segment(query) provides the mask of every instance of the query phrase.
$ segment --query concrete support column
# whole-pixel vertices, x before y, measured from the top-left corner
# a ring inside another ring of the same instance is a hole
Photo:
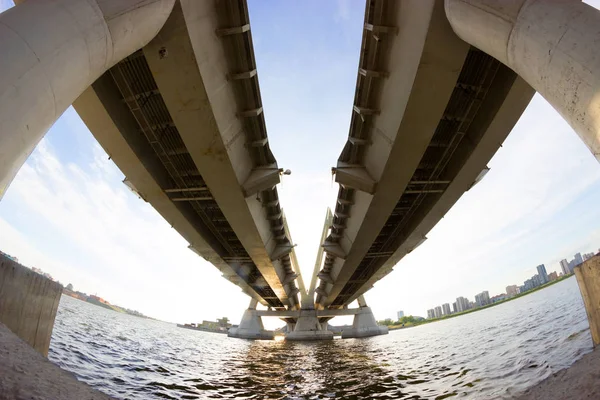
[[[295,325],[294,330],[286,335],[286,340],[299,341],[322,340],[326,340],[333,339],[333,332],[327,330],[327,323],[320,323],[315,309],[300,310],[300,315]]]
[[[352,328],[342,330],[342,338],[361,338],[380,335],[388,334],[388,327],[384,326],[379,326],[370,307],[367,306],[363,294],[357,298],[360,308],[359,313],[355,314]]]
[[[597,255],[574,269],[575,273],[584,302],[589,323],[594,347],[600,344],[600,256]]]
[[[455,33],[468,43],[491,55],[515,71],[547,100],[563,117],[577,133],[600,162],[600,11],[580,1],[554,0],[516,0],[510,1],[488,0],[445,0],[446,14]]]
[[[244,313],[241,321],[238,327],[233,327],[229,329],[228,336],[231,337],[246,339],[265,340],[274,340],[274,332],[265,330],[262,321],[261,317],[257,315],[256,307],[258,303],[256,299],[251,299],[249,307]]]
[[[62,286],[0,254],[0,323],[6,325],[10,330],[40,353],[47,357],[57,309],[62,293]]]
[[[22,165],[46,132],[56,120],[76,99],[87,88],[102,74],[119,61],[147,44],[160,30],[170,13],[175,0],[45,0],[41,1],[27,1],[0,14],[0,111],[0,199]]]

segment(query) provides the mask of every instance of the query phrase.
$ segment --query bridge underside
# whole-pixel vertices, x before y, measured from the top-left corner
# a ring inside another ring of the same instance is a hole
[[[349,138],[338,161],[335,180],[341,185],[329,233],[323,243],[326,256],[319,274],[316,302],[320,308],[339,308],[347,305],[371,288],[375,282],[385,276],[401,258],[426,240],[426,234],[452,206],[487,170],[487,164],[511,130],[534,94],[534,90],[507,67],[492,57],[457,38],[446,19],[442,2],[392,2],[384,0],[372,0],[367,2],[361,59]]]
[[[474,48],[471,48],[450,99],[428,146],[410,180],[379,233],[339,294],[330,305],[336,307],[342,306],[354,300],[365,286],[407,240],[440,200],[451,184],[456,181],[460,172],[469,173],[462,169],[481,141],[501,106],[518,78],[515,73],[490,56]],[[478,164],[472,167],[471,175],[475,174],[474,180],[467,181],[463,188],[463,192],[470,188],[478,174],[486,171],[486,166],[494,153],[489,151],[487,159],[480,159]],[[524,108],[534,92],[528,86],[520,83],[514,89],[524,94],[520,106]],[[354,189],[340,188],[340,195],[344,198],[352,198]],[[459,199],[460,195],[450,200],[446,195],[446,212]],[[495,143],[498,149],[510,129],[504,131],[504,136],[496,137]],[[352,162],[349,152],[344,152],[341,158]],[[426,238],[423,234],[413,246],[417,246]],[[338,209],[343,214],[343,205],[339,204]],[[520,112],[513,122],[519,118]]]
[[[73,105],[101,145],[126,176],[126,183],[142,198],[152,204],[190,244],[190,248],[216,266],[224,276],[262,304],[277,309],[298,308],[299,278],[291,241],[276,189],[280,171],[269,148],[256,74],[244,74],[240,71],[255,71],[250,32],[244,30],[228,32],[231,27],[243,27],[249,23],[246,4],[232,1],[219,2],[218,7],[203,3],[183,1],[177,3],[166,24],[153,41],[117,64],[99,78]],[[202,53],[198,54],[195,47],[201,47]]]
[[[151,205],[189,242],[189,248],[217,267],[225,278],[237,285],[253,299],[247,312],[248,332],[262,331],[261,316],[281,317],[301,337],[311,337],[306,332],[326,330],[327,321],[335,315],[355,315],[356,336],[375,331],[373,316],[362,295],[391,271],[395,264],[425,241],[427,233],[488,170],[487,164],[514,126],[535,92],[523,76],[562,113],[596,155],[599,144],[596,113],[597,86],[595,54],[599,14],[579,2],[529,2],[518,0],[510,8],[464,0],[429,0],[415,1],[367,0],[358,73],[349,136],[333,171],[340,186],[334,212],[327,216],[310,290],[305,289],[276,187],[284,170],[279,167],[269,145],[245,0],[166,0],[117,2],[64,0],[61,4],[17,0],[15,10],[0,16],[0,25],[12,31],[0,45],[15,61],[0,80],[0,195],[51,123],[72,103],[94,136],[126,177],[124,183]],[[40,17],[41,10],[47,13],[44,24],[66,27],[44,35],[26,26]],[[359,311],[346,310],[352,301],[359,300]],[[258,302],[270,309],[264,313],[255,309]],[[574,21],[583,27],[575,34]]]

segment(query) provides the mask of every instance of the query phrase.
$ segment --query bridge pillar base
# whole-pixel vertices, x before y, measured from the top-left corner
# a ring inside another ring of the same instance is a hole
[[[245,311],[238,327],[229,328],[228,337],[256,340],[274,340],[274,332],[266,330],[264,328],[261,317],[258,316],[255,309],[250,308]]]
[[[327,324],[320,323],[315,310],[301,310],[293,331],[289,332],[286,336],[286,340],[295,341],[329,340],[333,339],[333,332],[327,330]]]
[[[366,306],[360,308],[360,312],[354,316],[354,320],[352,328],[342,330],[342,339],[349,338],[361,338],[389,334],[388,327],[378,325],[370,307]]]

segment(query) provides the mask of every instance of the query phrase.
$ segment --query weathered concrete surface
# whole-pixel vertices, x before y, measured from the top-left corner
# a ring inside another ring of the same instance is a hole
[[[286,340],[295,341],[327,340],[333,339],[333,332],[327,330],[327,323],[321,324],[318,319],[316,310],[301,310],[298,318],[294,326],[294,330],[290,332],[286,335]]]
[[[595,351],[584,356],[567,369],[562,370],[529,389],[521,395],[516,397],[516,400],[560,400],[571,399],[575,400],[592,399],[600,399],[600,352]]]
[[[370,88],[371,105],[378,104],[381,109],[378,115],[372,116],[372,133],[369,137],[370,145],[365,147],[362,163],[371,178],[377,182],[376,189],[373,194],[356,190],[353,203],[343,236],[339,241],[341,249],[346,255],[344,260],[338,258],[329,273],[334,283],[326,283],[326,292],[316,298],[322,307],[328,307],[342,291],[384,225],[412,176],[428,146],[455,86],[470,46],[454,35],[446,17],[441,3],[433,1],[396,1],[394,12],[384,24],[398,27],[398,33],[385,36],[378,44],[380,52],[384,52],[386,61],[378,68],[389,73],[388,77],[380,82],[380,89]]]
[[[46,278],[1,255],[0,256],[0,320],[18,336],[43,355],[47,356],[55,318],[62,291],[61,285]]]
[[[577,266],[574,270],[584,302],[589,323],[594,346],[600,345],[600,257],[598,255]]]
[[[245,311],[239,326],[230,328],[227,336],[236,338],[258,340],[274,340],[274,332],[272,331],[265,330],[261,318],[256,314],[256,310],[249,309]]]
[[[59,368],[37,352],[13,333],[4,325],[0,322],[0,399],[27,400],[110,400],[110,397],[77,380],[72,374]]]
[[[166,20],[175,1],[171,0],[64,0],[60,1],[26,1],[0,14],[0,72],[0,176],[0,198],[22,165],[46,132],[56,120],[90,84],[114,64],[146,44],[156,35]]]
[[[241,321],[238,327],[231,327],[228,332],[228,337],[257,340],[274,340],[274,332],[272,331],[265,330],[261,318],[258,314],[256,307],[259,302],[255,299],[251,299],[249,307],[244,313]]]
[[[600,162],[600,73],[600,11],[580,1],[550,0],[517,0],[513,1],[481,0],[445,0],[446,13],[454,31],[460,38],[491,55],[515,71],[535,89],[557,110],[576,132]]]
[[[249,196],[244,187],[255,167],[244,131],[249,129],[243,118],[239,118],[240,95],[235,92],[241,83],[228,77],[232,67],[224,46],[224,39],[214,33],[223,25],[218,16],[219,7],[211,2],[183,0],[174,9],[172,14],[159,34],[143,49],[145,56],[161,94],[185,145],[216,202],[239,239],[270,287],[283,304],[288,304],[288,299],[291,287],[281,284],[287,274],[281,264],[271,258],[277,245],[265,207],[253,196]],[[159,57],[160,48],[170,49],[168,57]],[[260,98],[253,100],[253,107],[259,107]],[[276,173],[276,180],[270,186],[280,182]],[[278,170],[277,164],[273,163],[271,168]]]
[[[361,312],[355,315],[352,328],[343,330],[341,335],[343,339],[350,338],[361,338],[389,334],[388,326],[379,326],[370,307],[361,307]]]

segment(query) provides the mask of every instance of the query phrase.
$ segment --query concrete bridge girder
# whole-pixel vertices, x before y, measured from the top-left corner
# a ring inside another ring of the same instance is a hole
[[[180,211],[144,166],[127,142],[100,100],[93,88],[89,86],[73,104],[74,107],[88,128],[93,132],[96,139],[127,178],[135,183],[135,188],[144,200],[150,203],[172,227],[190,243],[190,249],[218,268],[228,280],[237,285],[249,296],[260,301],[264,305],[268,305],[247,283],[240,279],[236,280],[237,274],[228,263],[223,260],[204,239],[190,221]]]
[[[216,35],[219,18],[212,2],[180,1],[181,8],[177,7],[157,37],[143,49],[151,71],[188,151],[224,215],[267,283],[284,304],[288,304],[288,294],[282,283],[287,275],[279,261],[277,243],[274,239],[267,214],[260,201],[255,198],[256,191],[249,198],[244,186],[252,177],[255,170],[246,143],[243,120],[238,114],[238,101],[233,87],[237,82],[227,79],[229,69],[221,38]],[[277,180],[271,180],[271,186],[279,182],[278,167],[273,164]],[[265,189],[264,183],[252,182],[254,188]],[[168,56],[161,58],[161,49],[166,49]]]
[[[321,297],[321,306],[328,307],[340,293],[369,249],[374,239],[379,233],[411,178],[432,137],[452,92],[469,48],[467,44],[454,35],[445,15],[442,3],[434,1],[395,2],[394,22],[386,24],[398,27],[397,34],[389,33],[381,36],[381,42],[387,45],[386,63],[378,68],[387,72],[388,76],[381,79],[379,91],[374,93],[373,104],[379,104],[379,113],[370,117],[370,144],[364,147],[363,165],[368,176],[376,182],[373,194],[363,190],[368,181],[362,173],[362,179],[357,186],[344,233],[338,242],[346,254],[345,261],[336,260],[330,275],[336,283],[325,285],[327,294]],[[341,176],[341,185],[353,183]],[[372,33],[366,29],[363,35],[367,36]]]
[[[500,145],[506,138],[526,108],[535,93],[534,89],[521,78],[516,78],[494,115],[487,124],[481,140],[467,159],[456,176],[426,215],[414,228],[412,232],[377,272],[361,286],[359,290],[348,301],[351,302],[372,288],[375,283],[390,273],[396,264],[405,256],[426,240],[426,235],[454,205],[467,190],[471,187],[482,170],[497,151]]]

